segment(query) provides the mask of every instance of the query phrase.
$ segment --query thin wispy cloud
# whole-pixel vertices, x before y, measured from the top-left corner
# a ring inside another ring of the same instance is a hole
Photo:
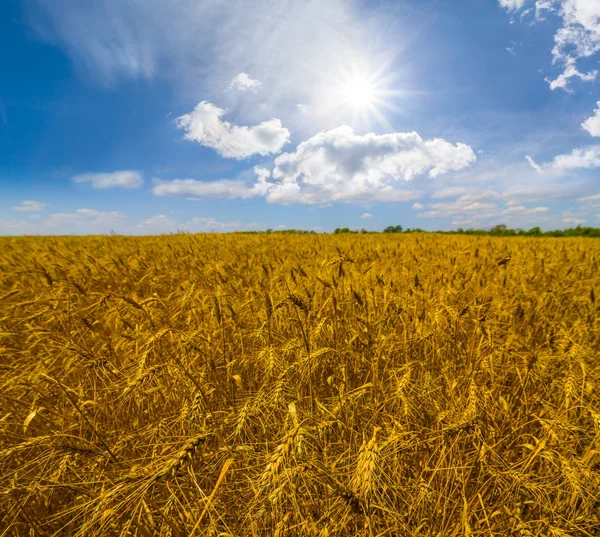
[[[141,173],[137,171],[124,170],[107,173],[90,173],[80,174],[72,177],[72,181],[76,183],[90,183],[93,188],[101,189],[116,188],[125,188],[129,189],[142,187],[143,183],[143,179]]]
[[[18,205],[13,207],[13,210],[17,211],[32,212],[39,212],[44,210],[47,206],[47,204],[42,202],[30,200],[24,200]]]
[[[194,179],[177,179],[168,181],[164,181],[157,179],[152,189],[153,194],[157,196],[168,196],[183,197],[193,199],[219,198],[224,199],[233,199],[238,198],[245,199],[261,195],[261,191],[239,180],[235,180],[223,179],[215,181],[201,181]]]
[[[542,168],[528,155],[524,156],[531,167],[533,169],[540,173],[542,172]]]

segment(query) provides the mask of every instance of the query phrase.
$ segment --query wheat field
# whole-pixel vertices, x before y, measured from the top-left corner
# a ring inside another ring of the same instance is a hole
[[[600,536],[600,242],[594,239],[546,239],[471,237],[429,234],[295,235],[263,234],[181,235],[154,237],[0,237],[0,535],[55,536],[400,536]]]

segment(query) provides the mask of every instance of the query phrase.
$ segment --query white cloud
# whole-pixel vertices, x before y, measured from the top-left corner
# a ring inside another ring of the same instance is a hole
[[[509,11],[513,11],[521,9],[527,0],[499,0],[499,2],[500,6],[505,8],[509,10]]]
[[[544,11],[552,11],[555,0],[536,0],[535,9],[535,18],[539,21],[544,20]]]
[[[569,85],[569,80],[572,78],[578,78],[583,81],[594,81],[598,73],[598,70],[593,70],[587,73],[581,73],[577,68],[575,64],[575,58],[570,57],[565,60],[566,64],[564,71],[558,77],[553,80],[547,78],[545,79],[549,84],[551,90],[560,89],[567,91],[571,91]]]
[[[246,228],[262,228],[261,224],[252,223],[245,226],[238,221],[220,221],[212,217],[196,217],[184,222],[179,222],[163,213],[149,218],[136,225],[137,229],[145,234],[152,233],[173,233],[178,231],[187,232],[223,232],[239,230]]]
[[[451,223],[452,226],[459,227],[473,226],[476,224],[476,220],[472,218],[462,219],[458,218],[452,220]]]
[[[256,186],[266,192],[268,202],[281,203],[329,203],[335,201],[353,202],[376,201],[405,201],[416,198],[417,193],[394,187],[401,180],[408,181],[414,177],[425,174],[432,178],[449,171],[456,171],[467,167],[477,159],[470,147],[463,143],[452,144],[442,139],[423,140],[416,132],[406,133],[375,134],[357,135],[349,126],[342,126],[335,129],[324,131],[299,144],[295,152],[283,154],[276,158],[270,176],[263,171]]]
[[[572,199],[578,190],[580,190],[582,185],[577,182],[564,182],[566,181],[552,182],[546,181],[542,183],[533,183],[508,187],[507,189],[502,192],[502,197],[509,204],[517,205],[524,203],[532,203],[562,201]]]
[[[552,90],[559,88],[570,92],[569,81],[575,77],[585,81],[591,81],[595,79],[598,73],[596,69],[584,74],[577,69],[577,60],[591,57],[600,51],[600,3],[596,0],[537,0],[535,6],[535,15],[537,20],[543,20],[544,12],[555,12],[562,18],[562,25],[556,32],[554,36],[554,46],[552,50],[553,64],[563,65],[563,72],[553,80],[546,78]],[[522,9],[526,2],[525,0],[499,0],[500,5],[510,11],[516,11]],[[525,10],[522,15],[529,11]]]
[[[222,232],[240,230],[244,228],[255,228],[264,227],[259,224],[255,223],[248,224],[245,226],[238,221],[219,221],[211,217],[197,217],[192,219],[186,224],[186,228],[192,231],[214,232],[212,231]]]
[[[284,145],[289,142],[290,133],[288,129],[283,127],[280,120],[275,118],[250,127],[233,125],[221,119],[225,111],[206,101],[201,101],[193,111],[178,118],[177,126],[185,131],[185,138],[216,150],[220,155],[230,158],[241,159],[256,155],[264,156],[275,153],[279,153]]]
[[[533,215],[541,213],[545,213],[549,212],[549,208],[541,206],[532,208],[527,208],[522,205],[512,205],[504,210],[502,214],[508,215],[513,214],[522,214]]]
[[[42,202],[29,200],[24,200],[17,206],[13,207],[13,210],[17,211],[32,212],[39,212],[43,210],[48,205]]]
[[[579,202],[584,203],[596,203],[600,204],[600,193],[596,194],[582,197],[578,199]]]
[[[535,170],[540,173],[542,173],[542,169],[529,155],[525,155],[527,156],[525,157],[530,166]]]
[[[156,180],[152,190],[153,194],[157,196],[176,196],[201,199],[204,198],[223,198],[227,199],[240,198],[249,198],[263,194],[257,187],[250,187],[240,180],[233,180],[223,179],[215,181],[200,181],[193,179],[176,179],[171,181],[164,181]]]
[[[464,216],[465,214],[472,213],[480,218],[490,218],[494,216],[499,216],[501,213],[497,204],[493,203],[488,203],[465,201],[460,199],[450,202],[442,202],[432,203],[427,205],[427,211],[416,216],[426,218],[456,216]]]
[[[582,128],[586,130],[590,135],[596,137],[600,137],[600,100],[597,104],[598,108],[594,110],[594,115],[588,118],[581,124]]]
[[[468,194],[454,201],[427,204],[427,212],[417,214],[418,217],[427,218],[452,218],[451,224],[455,226],[476,225],[488,225],[493,221],[497,222],[504,220],[511,226],[518,226],[525,223],[546,221],[549,208],[541,206],[529,207],[508,202],[504,208],[497,203],[488,203],[472,200]]]
[[[247,91],[251,91],[256,92],[262,85],[260,81],[250,78],[247,73],[242,72],[232,79],[229,86],[229,89],[237,90],[243,92]]]
[[[461,186],[455,187],[447,187],[433,193],[431,197],[435,199],[442,199],[454,197],[459,196],[466,193],[467,189]]]
[[[411,209],[414,210],[422,210],[425,208],[424,205],[418,202],[416,202],[412,205]]]
[[[267,228],[262,224],[254,222],[244,223],[237,221],[223,221],[210,217],[195,217],[185,221],[179,221],[172,217],[162,214],[150,217],[136,224],[129,222],[127,216],[118,212],[107,212],[89,209],[78,209],[69,213],[58,213],[50,214],[45,220],[33,223],[25,221],[13,220],[0,220],[0,235],[62,235],[105,234],[113,232],[128,235],[143,235],[181,232],[225,232],[241,230],[258,230]]]
[[[463,202],[489,201],[497,200],[501,197],[500,194],[495,191],[490,189],[485,191],[475,191],[468,193],[464,194],[458,198],[458,201]]]
[[[125,188],[138,188],[143,185],[143,181],[141,173],[137,171],[127,170],[123,170],[110,173],[91,173],[81,174],[73,177],[72,180],[77,183],[90,182],[93,188],[101,189],[118,187]]]
[[[362,214],[360,218],[363,219],[369,219],[373,218],[373,215],[367,212],[366,212]]]
[[[525,203],[534,203],[563,201],[575,198],[583,187],[581,182],[573,181],[551,181],[547,179],[539,183],[533,183],[511,186],[502,192],[502,199],[506,200],[508,204],[517,205]]]
[[[72,213],[58,213],[50,214],[48,218],[43,221],[44,225],[51,228],[60,228],[60,231],[66,234],[95,233],[106,233],[124,224],[127,215],[115,211],[106,212],[83,208],[81,208]]]
[[[261,224],[252,223],[245,226],[238,221],[220,221],[212,217],[195,217],[185,222],[178,222],[174,219],[164,214],[160,214],[149,218],[136,226],[142,233],[172,233],[177,231],[188,232],[223,232],[239,230],[246,228],[262,228]]]
[[[283,154],[276,158],[272,170],[261,167],[253,168],[257,178],[252,186],[243,181],[223,179],[216,181],[205,182],[192,179],[178,179],[169,181],[156,180],[152,192],[158,196],[181,196],[191,198],[249,198],[263,195],[270,203],[295,204],[327,204],[337,201],[343,202],[408,201],[419,197],[420,193],[406,186],[406,182],[416,176],[426,174],[432,178],[449,171],[464,169],[475,161],[475,155],[468,145],[461,143],[453,144],[441,139],[422,140],[417,133],[395,133],[379,135],[374,134],[358,135],[348,125],[322,132],[299,144],[295,152]]]
[[[561,0],[559,12],[563,19],[563,27],[559,29],[555,36],[555,45],[553,52],[555,59],[589,57],[600,51],[600,4],[595,0]]]
[[[174,231],[177,229],[177,222],[173,219],[163,214],[151,217],[136,225],[137,228],[149,233],[153,232],[160,233]]]
[[[561,219],[562,222],[568,225],[575,225],[575,226],[584,224],[587,220],[575,217],[566,217]]]
[[[35,233],[36,229],[35,225],[29,222],[20,220],[6,220],[0,219],[0,236],[7,235],[18,235]]]
[[[580,210],[587,215],[588,214],[600,210],[600,193],[596,194],[585,196],[578,199],[580,206]]]
[[[564,171],[576,169],[585,169],[600,168],[600,145],[588,146],[587,147],[574,149],[570,154],[559,155],[554,158],[551,164],[553,168],[560,171]]]
[[[480,201],[503,201],[508,204],[520,205],[525,204],[534,204],[545,205],[552,202],[573,201],[580,197],[598,191],[592,173],[582,170],[573,170],[565,171],[553,167],[553,161],[538,164],[544,173],[539,173],[531,167],[525,159],[506,162],[504,157],[484,157],[473,166],[456,174],[449,174],[438,181],[443,188],[436,190],[431,188],[425,189],[423,199],[428,195],[433,200],[455,199],[464,196],[463,200]],[[521,146],[517,150],[520,155],[523,150]],[[540,147],[536,146],[534,150],[539,151]]]

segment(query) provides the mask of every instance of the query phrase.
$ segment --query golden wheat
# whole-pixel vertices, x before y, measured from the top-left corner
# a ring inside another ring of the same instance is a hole
[[[596,298],[600,284],[600,242],[594,239],[499,238],[440,235],[183,235],[157,237],[60,237],[0,238],[0,535],[150,536],[211,535],[224,537],[309,536],[600,536],[600,306]]]

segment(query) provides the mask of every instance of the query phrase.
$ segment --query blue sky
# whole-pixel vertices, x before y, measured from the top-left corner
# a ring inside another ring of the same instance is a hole
[[[596,0],[473,0],[449,1],[257,0],[145,0],[3,0],[0,15],[0,234],[149,233],[297,228],[329,231],[337,227],[379,229],[394,224],[431,230],[493,226],[561,228],[582,224],[600,226],[600,62],[600,3]]]

